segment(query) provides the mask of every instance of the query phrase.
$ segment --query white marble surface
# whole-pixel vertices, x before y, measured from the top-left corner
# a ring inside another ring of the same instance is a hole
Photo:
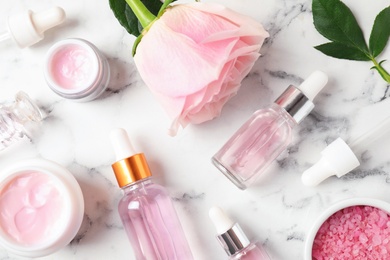
[[[126,128],[132,137],[134,146],[147,155],[155,181],[167,187],[171,193],[196,260],[227,259],[214,237],[214,229],[208,218],[208,209],[214,205],[220,205],[247,230],[248,237],[257,237],[274,259],[289,260],[303,259],[304,240],[311,225],[323,210],[333,203],[345,198],[358,197],[378,198],[390,202],[390,138],[385,138],[367,151],[361,167],[340,179],[331,178],[315,188],[304,187],[300,179],[301,173],[319,158],[321,150],[338,136],[350,140],[390,114],[390,102],[388,87],[368,63],[333,59],[318,52],[312,46],[326,42],[316,31],[312,23],[311,0],[214,0],[260,21],[271,34],[261,51],[263,55],[245,80],[237,96],[229,101],[218,119],[196,126],[190,126],[172,138],[166,133],[170,123],[162,108],[154,99],[138,75],[131,56],[131,49],[134,38],[126,33],[113,16],[107,1],[21,0],[0,2],[0,24],[5,28],[5,16],[23,9],[40,10],[53,5],[62,6],[67,13],[67,22],[46,34],[45,40],[28,49],[21,50],[10,44],[0,44],[0,96],[2,100],[10,99],[18,90],[22,90],[38,101],[40,106],[48,115],[31,141],[25,140],[0,153],[0,168],[27,158],[41,157],[58,162],[70,170],[80,183],[85,199],[85,219],[77,237],[65,249],[43,259],[135,259],[117,212],[117,203],[122,195],[110,166],[114,157],[108,138],[109,131],[116,126]],[[294,142],[287,152],[280,156],[267,173],[251,189],[240,191],[212,166],[210,158],[244,121],[256,110],[269,104],[290,84],[298,84],[316,68],[329,74],[330,82],[316,100],[316,107],[296,131]],[[44,54],[54,42],[71,37],[79,37],[91,41],[108,57],[112,71],[110,87],[101,99],[86,103],[76,103],[62,99],[49,90],[44,80],[42,70]],[[387,0],[367,1],[346,1],[355,13],[367,37],[376,14],[389,4]],[[0,249],[0,259],[15,259],[15,257]],[[380,57],[390,59],[390,47]]]

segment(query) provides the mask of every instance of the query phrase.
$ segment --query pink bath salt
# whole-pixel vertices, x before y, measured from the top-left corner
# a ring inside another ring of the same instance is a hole
[[[335,213],[326,220],[319,229],[313,242],[312,257],[313,260],[327,260],[325,259],[344,260],[350,259],[359,260],[390,260],[390,214],[380,209],[369,206],[353,206],[341,210]]]

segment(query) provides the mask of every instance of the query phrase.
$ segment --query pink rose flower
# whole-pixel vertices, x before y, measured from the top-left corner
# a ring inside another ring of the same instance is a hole
[[[172,135],[176,134],[180,126],[184,127],[190,123],[198,124],[213,119],[219,115],[224,104],[237,93],[243,79],[249,72],[260,55],[259,51],[265,38],[269,36],[260,23],[246,16],[237,13],[221,5],[197,2],[189,4],[180,4],[167,8],[162,16],[151,24],[137,47],[134,59],[138,70],[143,80],[166,110],[168,114],[173,120],[170,131]]]

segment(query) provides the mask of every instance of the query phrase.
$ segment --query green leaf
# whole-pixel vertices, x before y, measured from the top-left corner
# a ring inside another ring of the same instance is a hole
[[[143,28],[140,24],[138,19],[125,0],[109,0],[109,5],[115,16],[121,25],[125,28],[127,32],[137,37],[141,34]],[[140,0],[152,14],[157,15],[160,9],[163,4],[161,1],[157,0]]]
[[[124,0],[109,0],[109,5],[115,16],[121,25],[125,28],[127,32],[135,36],[139,36],[140,35],[140,31],[138,28],[138,20],[131,9]]]
[[[369,48],[373,57],[376,57],[382,52],[386,45],[389,39],[390,35],[390,6],[380,12],[377,16],[374,23],[371,33],[369,41]]]
[[[335,58],[352,60],[363,61],[370,61],[370,57],[365,53],[358,49],[357,48],[346,45],[339,43],[333,42],[328,43],[324,44],[314,47],[318,50],[327,55]]]
[[[345,4],[338,0],[313,0],[312,6],[314,25],[318,32],[328,39],[332,41],[356,48],[365,53],[369,53],[367,45],[365,41],[363,33],[352,12]]]
[[[163,4],[162,1],[158,0],[141,0],[148,9],[151,12],[156,16],[157,16]]]

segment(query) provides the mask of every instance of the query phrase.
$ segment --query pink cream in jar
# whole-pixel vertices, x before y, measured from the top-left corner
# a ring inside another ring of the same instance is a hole
[[[108,86],[110,74],[109,64],[103,54],[91,43],[85,40],[79,39],[66,39],[55,44],[50,48],[46,55],[44,70],[45,79],[51,89],[56,93],[62,97],[76,101],[90,101],[100,96]]]
[[[29,257],[40,257],[53,253],[65,246],[72,240],[79,230],[84,214],[84,203],[81,190],[73,175],[64,168],[53,162],[40,159],[21,162],[14,166],[1,171],[0,184],[0,246],[4,247],[9,252],[20,256]]]
[[[6,234],[16,242],[25,245],[36,245],[43,244],[55,234],[56,230],[61,222],[61,216],[63,215],[64,203],[62,192],[52,177],[37,171],[27,171],[21,173],[17,176],[9,181],[2,189],[0,193],[0,206],[1,210],[0,221],[0,225]]]

